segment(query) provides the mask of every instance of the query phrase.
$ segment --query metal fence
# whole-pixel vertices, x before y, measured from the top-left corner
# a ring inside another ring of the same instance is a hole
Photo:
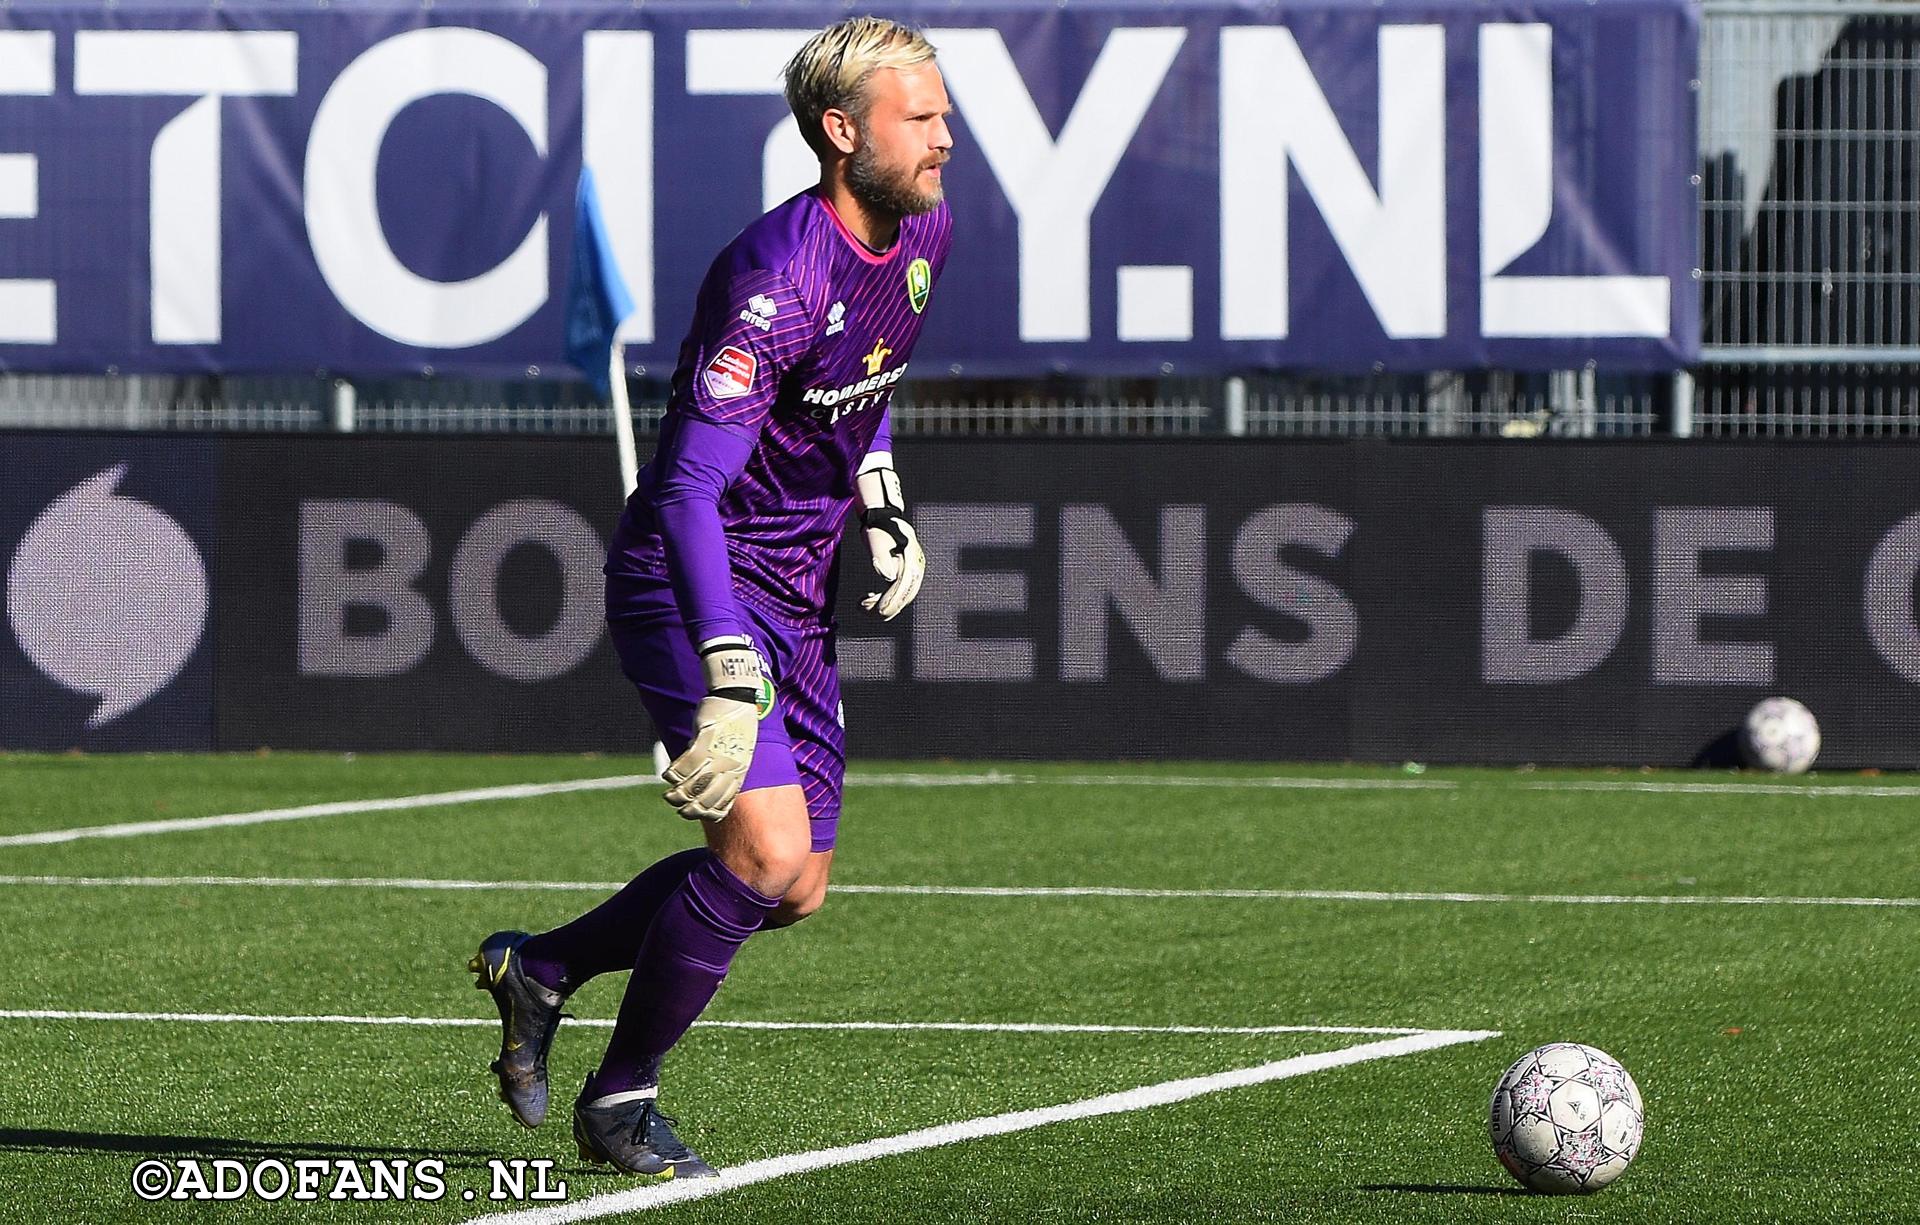
[[[1283,435],[1596,436],[1678,435],[1855,436],[1920,435],[1920,0],[1711,0],[1703,8],[1700,90],[1703,365],[1678,376],[1603,376],[1584,370],[1534,376],[1496,371],[1341,377],[1295,373],[1252,373],[1228,378],[924,381],[903,388],[895,407],[896,429],[907,434]],[[584,385],[546,381],[402,380],[349,384],[323,378],[71,377],[0,375],[0,427],[598,433],[612,428],[608,411]],[[634,384],[636,427],[652,429],[664,404],[663,384]]]
[[[1705,362],[1688,389],[1692,432],[1707,436],[1887,436],[1920,434],[1920,133],[1920,3],[1782,4],[1756,1],[1708,4],[1702,42],[1701,154],[1703,335]]]

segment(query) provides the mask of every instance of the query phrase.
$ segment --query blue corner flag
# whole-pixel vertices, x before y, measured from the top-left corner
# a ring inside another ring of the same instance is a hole
[[[577,190],[575,228],[567,297],[565,348],[567,360],[580,369],[604,397],[611,393],[610,368],[612,346],[620,326],[634,311],[633,299],[613,255],[591,170],[583,165]]]

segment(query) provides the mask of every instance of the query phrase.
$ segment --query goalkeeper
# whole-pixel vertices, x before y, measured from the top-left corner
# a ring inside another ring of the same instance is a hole
[[[504,1033],[495,1069],[503,1098],[523,1125],[538,1126],[547,1112],[546,1056],[565,998],[596,974],[632,970],[607,1051],[574,1105],[573,1128],[584,1156],[657,1178],[714,1174],[673,1132],[657,1101],[662,1060],[712,999],[737,950],[753,932],[796,923],[824,901],[841,807],[844,753],[833,614],[839,542],[856,503],[880,581],[863,606],[891,620],[915,597],[925,566],[893,469],[887,411],[948,251],[952,224],[942,196],[941,166],[949,157],[948,100],[930,46],[917,32],[878,18],[852,18],[816,34],[786,67],[786,98],[821,163],[821,182],[751,223],[711,264],[682,347],[657,450],[629,499],[606,562],[608,623],[623,666],[674,759],[665,775],[667,804],[701,825],[706,845],[661,859],[592,911],[541,935],[502,931],[487,938],[470,964],[500,1008]]]

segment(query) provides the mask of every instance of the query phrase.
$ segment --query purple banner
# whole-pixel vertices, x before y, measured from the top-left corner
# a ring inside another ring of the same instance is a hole
[[[1693,10],[1682,0],[1316,1],[1270,4],[907,4],[887,11],[928,28],[958,112],[949,175],[958,253],[934,296],[916,374],[1186,373],[1269,367],[1337,370],[1679,366],[1698,351]],[[0,369],[30,371],[572,374],[561,355],[578,183],[591,167],[605,221],[603,240],[632,297],[627,358],[644,373],[668,373],[708,260],[739,228],[817,173],[779,95],[779,67],[812,30],[845,14],[840,4],[367,5],[13,5],[0,21]]]

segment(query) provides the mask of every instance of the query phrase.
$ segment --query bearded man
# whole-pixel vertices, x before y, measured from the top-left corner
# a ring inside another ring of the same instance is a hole
[[[599,907],[552,931],[493,933],[468,964],[500,1009],[504,1036],[494,1068],[503,1098],[521,1124],[537,1127],[547,1112],[546,1056],[567,997],[597,974],[632,971],[606,1053],[573,1106],[573,1130],[583,1156],[655,1178],[712,1176],[715,1171],[679,1140],[657,1106],[662,1060],[709,1003],[742,943],[757,931],[794,924],[817,910],[826,896],[846,769],[833,620],[840,540],[856,503],[883,589],[864,599],[866,609],[890,620],[915,597],[925,566],[892,463],[888,410],[946,259],[952,230],[940,179],[951,148],[948,99],[932,48],[919,33],[887,20],[861,16],[817,33],[785,68],[785,96],[821,166],[820,182],[752,223],[716,257],[700,290],[655,452],[627,503],[606,563],[608,621],[621,661],[674,760],[665,772],[667,804],[702,823],[706,844],[657,861]]]

